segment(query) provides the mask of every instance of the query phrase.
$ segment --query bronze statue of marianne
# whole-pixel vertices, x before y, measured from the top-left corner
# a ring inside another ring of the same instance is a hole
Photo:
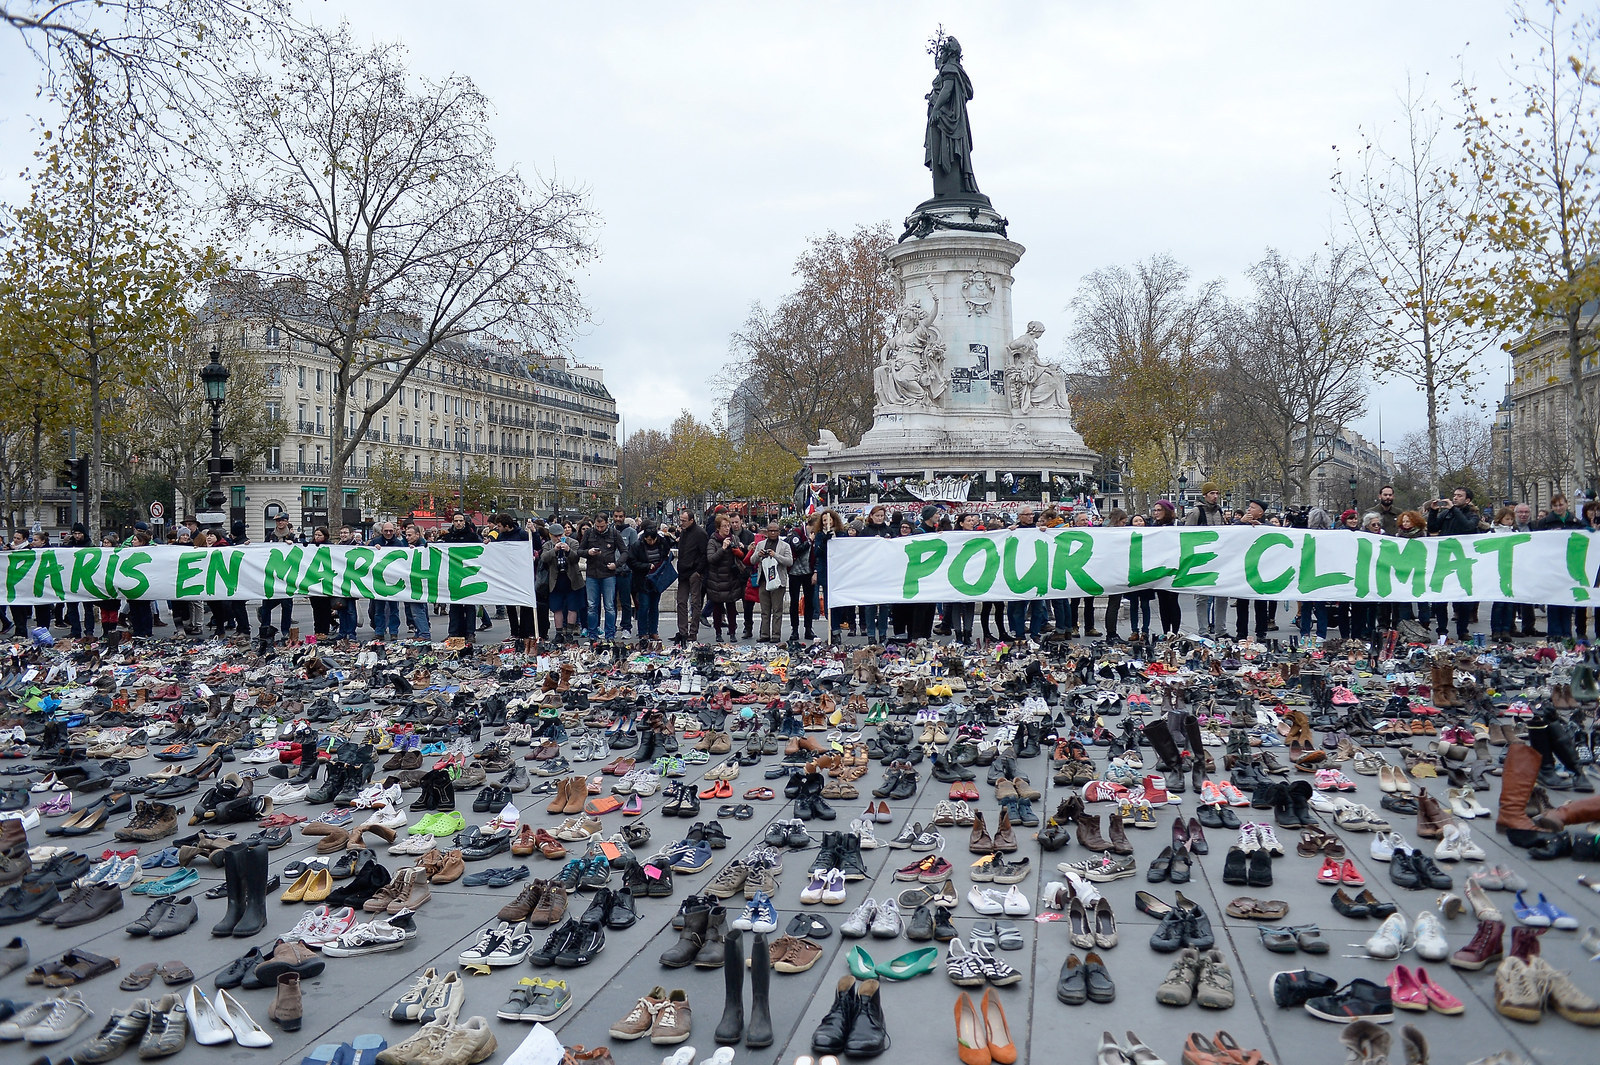
[[[961,47],[954,37],[946,37],[939,43],[935,60],[938,73],[927,96],[928,114],[925,142],[925,165],[932,170],[935,198],[978,194],[971,161],[972,139],[966,104],[973,98],[973,84],[961,65]]]

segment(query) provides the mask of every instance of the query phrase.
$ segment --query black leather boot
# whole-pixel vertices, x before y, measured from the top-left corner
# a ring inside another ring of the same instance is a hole
[[[745,975],[742,934],[739,930],[732,930],[726,933],[724,941],[725,1010],[714,1034],[714,1039],[718,1044],[727,1045],[738,1044],[744,1033],[743,987]]]
[[[852,1021],[846,1041],[846,1053],[853,1057],[866,1057],[881,1054],[889,1048],[890,1042],[883,1013],[878,980],[873,979],[860,982],[856,985]]]
[[[223,917],[212,929],[212,936],[230,936],[244,911],[245,905],[243,879],[243,874],[240,868],[240,855],[247,848],[242,844],[224,848],[222,852],[228,903],[227,909]]]
[[[811,1046],[814,1053],[836,1055],[844,1053],[854,1013],[856,979],[848,974],[839,979],[833,1003],[812,1035]]]
[[[774,1038],[770,1009],[769,994],[772,969],[766,935],[753,933],[750,958],[751,1005],[749,1022],[746,1028],[745,1045],[750,1048],[762,1048],[772,1045]]]
[[[242,874],[242,912],[230,933],[235,937],[250,937],[259,934],[267,922],[265,898],[269,873],[269,848],[264,844],[242,847],[242,853],[235,859]]]
[[[1203,739],[1196,716],[1192,714],[1186,714],[1184,721],[1185,732],[1188,746],[1194,757],[1191,785],[1196,792],[1200,791],[1205,778]]]

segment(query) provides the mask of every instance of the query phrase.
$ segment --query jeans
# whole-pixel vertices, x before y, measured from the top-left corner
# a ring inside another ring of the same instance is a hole
[[[887,638],[891,609],[887,604],[871,604],[863,607],[864,618],[863,632],[869,643],[887,644]]]
[[[422,639],[431,639],[431,628],[428,611],[428,604],[407,602],[405,606],[405,613],[407,620],[414,628],[418,637]]]
[[[598,638],[601,615],[605,618],[605,639],[615,638],[617,621],[616,594],[617,578],[613,576],[601,577],[586,577],[585,582],[588,606],[587,617],[587,637],[592,640]]]
[[[264,627],[270,625],[274,607],[279,610],[281,623],[278,627],[279,633],[286,637],[292,624],[292,612],[293,602],[292,598],[264,599],[258,608],[257,615],[259,625]]]
[[[1569,606],[1548,605],[1547,610],[1547,635],[1552,640],[1568,638],[1572,636],[1572,618],[1573,608]],[[1458,622],[1458,628],[1464,628],[1464,624]]]
[[[637,630],[640,637],[659,637],[659,615],[661,594],[650,580],[640,580],[637,587],[638,596],[637,611]]]
[[[1196,622],[1196,631],[1201,634],[1216,633],[1220,624],[1225,628],[1227,603],[1225,598],[1214,596],[1195,596]]]
[[[131,599],[129,603],[128,617],[131,636],[149,638],[153,633],[153,622],[152,601],[147,600]]]
[[[1127,597],[1129,604],[1129,632],[1149,635],[1151,623],[1151,606],[1155,596],[1154,591],[1131,592]]]
[[[1328,625],[1328,612],[1326,604],[1303,601],[1300,605],[1300,612],[1298,624],[1299,632],[1302,637],[1309,636],[1314,616],[1317,637],[1321,639],[1326,637]]]
[[[1047,618],[1047,603],[1043,600],[1017,600],[1009,603],[1007,610],[1007,626],[1014,640],[1030,639],[1038,641],[1043,635]]]
[[[354,639],[357,634],[359,619],[359,600],[352,598],[344,598],[340,614],[339,635],[340,639]]]
[[[1509,634],[1515,632],[1516,604],[1508,602],[1496,601],[1491,604],[1490,619],[1490,625],[1491,635]]]
[[[617,608],[620,615],[620,628],[627,630],[632,629],[634,617],[633,583],[631,570],[622,566],[614,577]]]
[[[396,601],[374,600],[373,605],[373,626],[375,634],[378,638],[388,637],[393,638],[397,637],[400,623],[399,618],[399,605]]]

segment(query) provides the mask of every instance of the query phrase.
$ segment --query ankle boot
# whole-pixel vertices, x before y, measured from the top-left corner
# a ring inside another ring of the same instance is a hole
[[[722,1045],[738,1044],[744,1033],[743,987],[745,975],[742,932],[732,930],[725,934],[724,945],[725,1009],[714,1035],[715,1042]]]
[[[1012,853],[1018,849],[1018,844],[1008,810],[1002,807],[993,837],[993,845],[995,853]]]
[[[1591,796],[1570,801],[1557,808],[1546,811],[1534,821],[1538,828],[1558,833],[1568,826],[1592,823],[1600,820],[1600,796]]]
[[[1542,761],[1542,755],[1531,746],[1519,743],[1512,743],[1507,746],[1502,774],[1496,830],[1506,835],[1509,842],[1518,847],[1535,846],[1545,841],[1546,835],[1528,815],[1527,807],[1533,793]]]
[[[267,1016],[285,1031],[298,1031],[302,1023],[302,1001],[299,973],[282,973],[277,980],[275,1000],[268,1006]]]
[[[1533,957],[1540,954],[1540,944],[1539,939],[1545,929],[1541,927],[1515,926],[1510,930],[1510,955],[1518,958],[1526,963],[1531,961]]]
[[[715,968],[723,966],[725,955],[725,939],[727,931],[727,913],[725,907],[715,904],[707,915],[706,930],[702,945],[695,955],[693,964],[698,968]]]
[[[222,853],[228,904],[224,917],[212,928],[212,936],[227,936],[231,935],[245,909],[243,874],[240,869],[240,854],[248,848],[241,844],[225,848]]]
[[[750,955],[751,1008],[749,1022],[746,1028],[745,1045],[749,1048],[763,1048],[771,1045],[774,1040],[774,1036],[770,1010],[770,986],[772,970],[769,947],[765,934],[753,934]]]
[[[1078,816],[1077,821],[1078,830],[1077,834],[1080,845],[1094,852],[1104,852],[1111,849],[1111,844],[1101,837],[1099,824],[1100,820],[1098,815],[1089,815],[1085,813]]]
[[[1422,839],[1439,839],[1443,837],[1445,825],[1454,822],[1454,817],[1424,788],[1419,788],[1416,796],[1418,805],[1416,833]]]
[[[667,968],[680,968],[691,964],[704,943],[710,914],[710,907],[692,909],[684,915],[679,941],[660,955],[660,963]]]
[[[1112,852],[1119,855],[1130,855],[1135,851],[1125,833],[1123,820],[1120,812],[1109,815],[1107,837]]]

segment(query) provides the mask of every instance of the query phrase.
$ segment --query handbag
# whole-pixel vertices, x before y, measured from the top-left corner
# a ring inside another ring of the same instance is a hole
[[[779,564],[775,558],[765,556],[760,563],[760,575],[763,589],[770,591],[776,590],[785,587]]]
[[[662,594],[677,580],[678,574],[672,559],[668,558],[648,573],[646,577],[658,594]]]

